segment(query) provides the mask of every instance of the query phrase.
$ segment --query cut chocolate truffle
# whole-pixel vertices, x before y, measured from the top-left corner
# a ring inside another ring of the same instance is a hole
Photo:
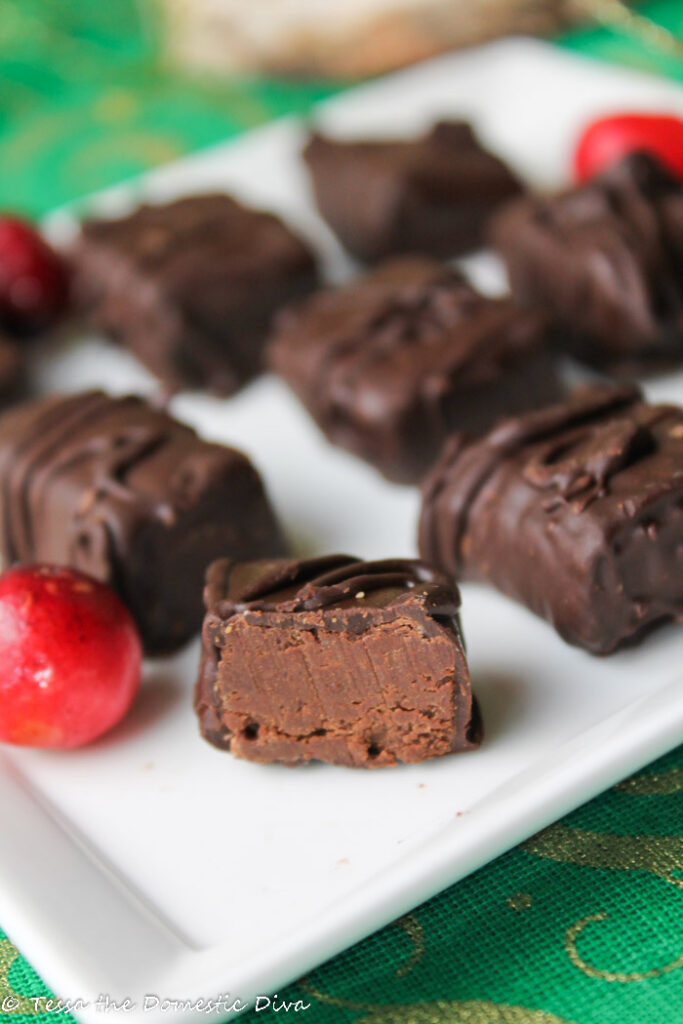
[[[164,205],[143,206],[124,219],[86,221],[74,250],[76,301],[87,319],[97,328],[131,350],[170,389],[205,389],[222,395],[231,393],[260,371],[262,351],[273,313],[284,304],[307,293],[318,284],[315,262],[309,248],[274,215],[246,208],[226,195],[197,195]]]
[[[486,220],[499,205],[521,192],[521,184],[503,162],[481,146],[468,123],[460,122],[440,122],[421,138],[410,140],[336,141],[314,133],[303,154],[312,176],[315,197],[321,213],[348,251],[362,261],[372,262],[393,254],[417,252],[449,258],[475,249],[482,244]]]
[[[651,156],[639,152],[618,163],[596,179],[553,198],[529,197],[511,204],[495,218],[491,228],[493,240],[506,262],[513,292],[520,302],[545,309],[559,324],[558,336],[568,350],[584,361],[622,375],[655,370],[683,361],[683,185]]]
[[[315,760],[356,767],[374,767],[419,761],[479,746],[482,725],[472,692],[458,615],[460,599],[456,586],[422,562],[406,560],[363,562],[340,555],[300,561],[260,561],[239,565],[221,559],[211,566],[207,579],[202,663],[194,697],[202,735],[213,744],[247,760],[293,764]]]
[[[201,627],[203,574],[212,560],[228,551],[235,558],[265,557],[282,553],[282,541],[258,474],[245,455],[234,449],[202,441],[192,430],[136,397],[114,399],[96,391],[68,397],[50,397],[21,405],[0,416],[0,540],[4,564],[42,562],[69,565],[113,586],[130,608],[140,628],[148,653],[170,652],[191,637]]]
[[[429,259],[404,257],[393,261],[340,291],[323,291],[279,317],[268,356],[271,366],[285,378],[329,439],[372,463],[391,479],[403,482],[418,481],[436,458],[447,434],[461,428],[480,434],[502,416],[551,402],[559,397],[560,389],[544,317],[518,309],[512,301],[488,299],[476,293],[458,272]]]
[[[683,619],[683,409],[645,404],[636,389],[603,387],[584,390],[565,403],[506,422],[481,441],[468,444],[462,437],[449,440],[440,463],[425,483],[420,528],[420,553],[457,580],[487,581],[549,621],[567,641],[598,655],[639,639],[656,624]]]

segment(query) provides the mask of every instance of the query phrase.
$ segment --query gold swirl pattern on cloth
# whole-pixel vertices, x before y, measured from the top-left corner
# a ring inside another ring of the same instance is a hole
[[[40,1001],[43,997],[30,997],[17,993],[12,987],[9,981],[9,973],[14,963],[19,956],[19,952],[9,939],[2,939],[0,943],[0,1005],[2,1009],[0,1016],[11,1015],[34,1015],[41,1012]]]
[[[410,974],[421,961],[425,951],[425,941],[423,928],[417,918],[412,914],[408,914],[395,922],[395,925],[403,929],[413,944],[413,950],[409,960],[405,963],[397,967],[395,973],[397,977],[402,978]]]
[[[596,967],[584,959],[578,951],[576,944],[578,936],[589,924],[604,921],[610,917],[606,912],[598,912],[584,917],[573,924],[567,931],[565,937],[565,949],[572,964],[588,977],[595,979],[621,983],[637,982],[657,978],[683,966],[683,954],[664,966],[637,972],[608,971]]]
[[[683,879],[675,877],[674,872],[683,870],[683,835],[633,835],[595,832],[571,827],[561,823],[557,823],[544,830],[522,844],[522,848],[531,854],[561,863],[623,871],[634,870],[646,872],[657,876],[677,887],[683,888]]]
[[[32,162],[39,161],[44,152],[56,147],[63,138],[65,130],[64,115],[60,110],[52,111],[48,110],[30,119],[14,137],[11,147],[3,147],[3,174],[21,175]]]
[[[597,833],[556,823],[522,844],[527,852],[561,863],[622,871],[640,871],[655,875],[677,888],[683,888],[683,878],[675,877],[674,872],[683,870],[683,835],[622,835],[610,833]],[[606,912],[600,911],[581,917],[567,929],[564,942],[565,951],[573,966],[592,979],[625,984],[658,978],[683,966],[683,953],[662,966],[639,971],[622,971],[599,968],[585,959],[577,949],[577,939],[587,926],[607,920],[609,916]],[[635,777],[620,785],[628,792],[649,795],[671,794],[678,791],[682,784],[683,772],[680,767],[674,770]]]
[[[99,139],[92,139],[85,150],[73,152],[65,165],[69,176],[74,180],[89,179],[97,168],[105,167],[112,162],[124,159],[136,163],[142,170],[173,161],[181,156],[184,151],[182,140],[160,132],[153,134],[142,129],[127,132],[123,134],[104,135]]]
[[[142,98],[130,89],[112,88],[101,95],[94,104],[92,110],[95,119],[103,123],[113,123],[130,120],[142,111]]]
[[[304,980],[299,984],[309,996],[323,1004],[368,1013],[353,1024],[572,1024],[572,1022],[548,1012],[516,1005],[497,1003],[487,1000],[450,1000],[388,1005],[358,1003],[329,995],[320,991]]]
[[[672,795],[683,790],[683,764],[672,769],[659,772],[639,774],[623,781],[614,787],[616,791],[632,795],[652,796],[659,795]]]
[[[614,28],[627,34],[642,43],[678,60],[683,60],[683,41],[674,33],[650,18],[637,13],[623,0],[575,0],[576,4],[599,23],[609,28]]]
[[[531,1009],[521,1006],[494,1003],[486,1000],[457,1001],[441,1001],[401,1006],[384,1007],[359,1020],[355,1024],[571,1024],[571,1022],[545,1011]]]

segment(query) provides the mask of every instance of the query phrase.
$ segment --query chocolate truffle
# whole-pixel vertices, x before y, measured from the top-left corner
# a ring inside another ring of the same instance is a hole
[[[258,474],[245,455],[233,449],[202,441],[193,431],[135,396],[115,399],[96,391],[65,397],[49,397],[18,406],[0,417],[0,548],[4,564],[42,562],[69,565],[113,586],[136,617],[147,653],[170,652],[199,630],[202,618],[202,587],[206,566],[221,553],[243,558],[282,554],[282,540]]]
[[[163,205],[145,205],[123,219],[86,221],[73,253],[76,302],[92,325],[131,350],[170,389],[202,389],[228,395],[260,371],[262,351],[273,313],[284,303],[301,296],[318,284],[314,258],[307,246],[275,216],[244,207],[226,195],[196,195]]]
[[[491,227],[492,238],[507,264],[512,290],[520,302],[543,308],[557,321],[564,346],[582,360],[620,375],[651,371],[683,361],[683,185],[651,156],[637,152],[591,181],[554,197],[528,197],[511,204],[496,217]]]
[[[422,137],[410,140],[337,141],[314,133],[303,153],[311,173],[316,201],[321,213],[347,250],[360,261],[373,262],[393,254],[417,252],[449,258],[475,249],[482,244],[487,218],[499,205],[521,192],[521,185],[504,163],[482,147],[467,122],[440,122]]]
[[[300,561],[258,561],[238,566],[226,559],[215,562],[209,570],[205,598],[207,612],[203,629],[203,655],[194,699],[202,735],[213,744],[247,760],[293,764],[314,760],[355,767],[375,767],[413,762],[477,747],[481,738],[480,717],[471,689],[458,614],[460,599],[456,586],[422,562],[407,560],[364,562],[340,554]]]
[[[419,480],[438,454],[444,438],[457,428],[482,433],[500,416],[552,402],[561,394],[545,321],[535,313],[519,310],[509,299],[495,300],[478,295],[457,271],[424,257],[402,258],[386,264],[358,282],[338,291],[323,291],[279,317],[268,356],[271,367],[285,378],[329,439],[372,463],[391,479],[405,483]]]
[[[505,422],[484,439],[470,443],[460,436],[450,440],[431,476],[425,481],[420,529],[420,552],[457,580],[487,581],[552,623],[565,640],[595,654],[606,654],[635,641],[658,623],[683,619],[683,409],[645,404],[636,389],[602,387],[583,390],[564,403]]]

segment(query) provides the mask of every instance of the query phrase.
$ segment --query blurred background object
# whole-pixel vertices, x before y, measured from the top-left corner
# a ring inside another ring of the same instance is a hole
[[[650,35],[652,41],[675,50],[675,41],[665,29],[631,10],[626,0],[349,0],[333,5],[327,0],[175,0],[154,0],[161,16],[165,50],[171,61],[181,67],[226,72],[261,72],[303,76],[314,75],[346,79],[378,74],[456,48],[461,48],[510,33],[547,35],[577,21],[592,19]]]
[[[166,51],[172,60],[186,67],[232,71],[262,71],[300,75],[320,75],[345,78],[378,74],[452,48],[459,48],[511,32],[548,34],[578,14],[577,5],[569,0],[346,0],[337,4],[324,0],[212,0],[157,0],[163,18]]]

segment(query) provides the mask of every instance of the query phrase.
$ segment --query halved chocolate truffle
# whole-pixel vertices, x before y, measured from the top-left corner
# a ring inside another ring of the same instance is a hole
[[[242,758],[263,762],[299,763],[315,759],[348,766],[373,767],[414,762],[478,746],[482,734],[477,705],[473,699],[458,615],[460,600],[456,586],[422,562],[406,560],[364,562],[339,555],[299,561],[258,561],[240,565],[221,559],[209,569],[205,599],[207,611],[203,631],[203,656],[195,694],[195,706],[204,738]]]

